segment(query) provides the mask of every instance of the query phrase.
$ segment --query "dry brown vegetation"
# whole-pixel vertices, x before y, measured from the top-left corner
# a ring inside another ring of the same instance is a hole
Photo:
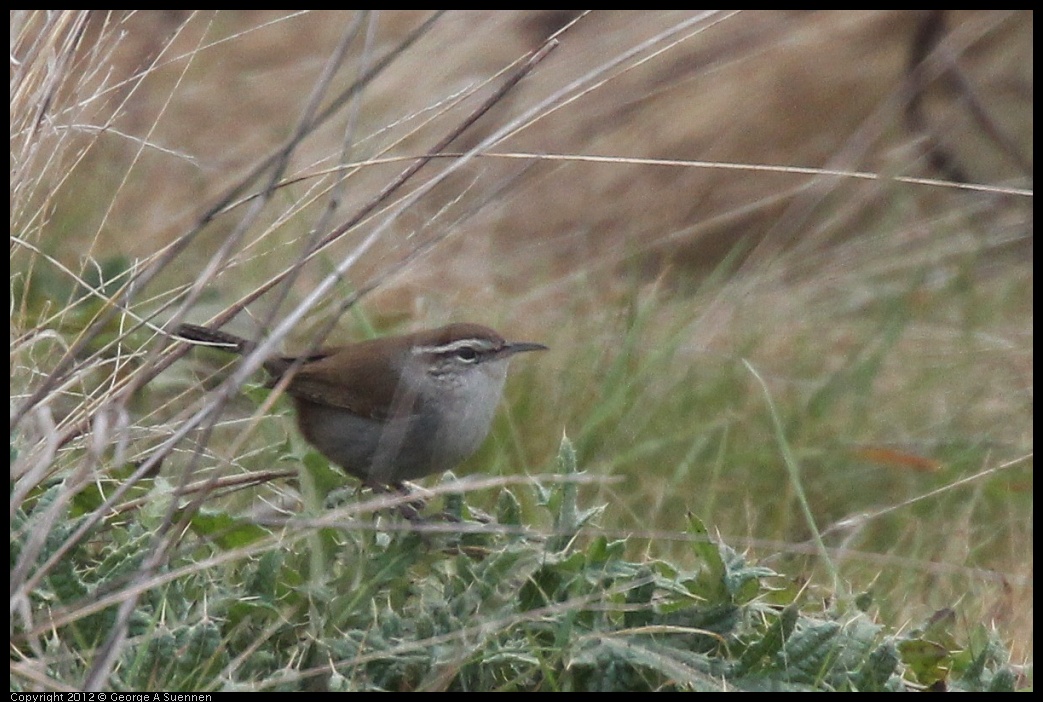
[[[538,473],[554,453],[563,429],[576,440],[582,469],[621,481],[602,486],[606,528],[661,556],[688,509],[764,554],[804,554],[809,533],[783,466],[781,442],[796,454],[819,525],[857,589],[886,569],[887,616],[900,623],[950,605],[970,621],[995,622],[1021,663],[1031,658],[1032,245],[1032,12],[680,12],[454,11],[438,17],[400,54],[392,53],[433,16],[422,12],[153,11],[122,14],[21,11],[12,14],[12,416],[13,483],[145,458],[176,429],[198,388],[184,361],[162,372],[158,329],[175,316],[202,324],[289,270],[289,278],[240,310],[230,330],[253,334],[293,315],[288,347],[310,344],[356,290],[366,291],[332,338],[473,319],[552,346],[554,353],[523,369],[512,382],[510,412],[498,428],[496,471]],[[522,77],[420,171],[371,208],[379,193],[504,86],[534,51],[543,51]],[[743,361],[761,373],[781,417],[782,437],[773,430],[763,390]],[[260,468],[225,452],[232,440],[207,455],[211,463]],[[256,442],[270,449],[292,431],[286,423]],[[182,470],[191,452],[183,445],[162,470]],[[816,566],[795,560],[772,567],[795,576]],[[339,235],[307,262],[305,252],[333,231]],[[339,98],[330,119],[300,127]],[[287,144],[286,161],[253,170]],[[324,280],[330,289],[319,301],[306,298]],[[469,465],[492,461],[492,447]]]

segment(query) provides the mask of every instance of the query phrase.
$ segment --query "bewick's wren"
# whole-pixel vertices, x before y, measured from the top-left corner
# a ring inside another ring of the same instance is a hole
[[[477,324],[457,323],[429,330],[322,349],[303,357],[274,356],[263,363],[273,387],[287,373],[291,374],[285,389],[296,405],[298,427],[306,439],[331,461],[372,487],[391,485],[452,469],[475,452],[487,435],[504,386],[509,358],[516,353],[547,349],[542,343],[508,342],[493,330]],[[186,323],[177,329],[178,337],[218,346],[239,354],[249,353],[257,344],[240,337]]]

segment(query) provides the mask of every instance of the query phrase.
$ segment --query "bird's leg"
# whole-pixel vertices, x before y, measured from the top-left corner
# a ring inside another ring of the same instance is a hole
[[[421,498],[417,498],[397,505],[397,509],[402,516],[413,524],[419,524],[425,522],[420,513],[426,506],[426,502]],[[393,492],[405,497],[411,496],[412,493],[407,484],[403,482],[396,482],[389,485],[372,483],[368,485],[376,494],[389,494]]]

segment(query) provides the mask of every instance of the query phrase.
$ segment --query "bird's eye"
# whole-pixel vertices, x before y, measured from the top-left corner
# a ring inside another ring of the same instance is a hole
[[[477,353],[472,347],[462,347],[456,350],[456,354],[459,359],[468,362],[474,362],[477,358]]]

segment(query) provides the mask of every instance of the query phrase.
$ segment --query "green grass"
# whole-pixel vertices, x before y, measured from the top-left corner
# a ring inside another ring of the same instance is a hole
[[[978,625],[961,644],[952,610],[940,611],[929,621],[906,632],[893,632],[865,613],[873,596],[839,596],[829,605],[711,537],[701,521],[689,515],[685,531],[690,567],[655,558],[627,559],[627,541],[598,535],[595,523],[607,507],[588,508],[578,501],[576,453],[566,438],[557,456],[561,481],[499,486],[493,522],[478,520],[464,493],[446,480],[446,510],[455,520],[413,525],[368,514],[376,505],[351,501],[269,521],[267,526],[210,509],[184,514],[186,531],[158,571],[146,577],[108,686],[115,690],[542,690],[896,690],[940,685],[963,690],[1012,690],[1020,679],[993,631]],[[140,569],[163,518],[161,510],[143,508],[132,521],[100,529],[93,544],[74,548],[37,587],[34,596],[50,603],[59,640],[81,651],[98,648],[112,630],[128,581]],[[16,526],[37,526],[61,491],[60,485],[25,503]],[[51,660],[50,670],[74,677],[82,659],[72,649]],[[75,504],[40,557],[44,558],[83,518]],[[526,516],[516,493],[529,491],[541,507]],[[542,518],[549,530],[533,528],[532,521]],[[308,463],[317,471],[322,461],[312,454]],[[19,632],[29,641],[43,632]]]
[[[68,29],[27,14],[22,37],[41,36],[12,97],[11,458],[12,690],[430,689],[551,690],[1030,688],[1032,652],[1032,288],[1030,194],[1011,186],[1005,195],[934,185],[695,167],[487,159],[450,174],[454,158],[433,161],[420,176],[446,180],[399,216],[378,207],[313,260],[302,261],[312,230],[324,235],[353,218],[404,164],[362,166],[343,184],[317,172],[315,154],[338,154],[345,129],[360,158],[421,153],[474,106],[448,103],[465,82],[415,81],[419,66],[458,66],[445,36],[489,39],[512,59],[530,24],[459,29],[465,14],[446,17],[438,55],[417,47],[404,54],[406,91],[396,62],[362,96],[360,116],[306,130],[270,199],[245,171],[283,143],[319,77],[309,46],[325,52],[356,15],[216,15],[193,15],[167,40],[159,14],[131,15],[128,35],[105,15],[53,15],[83,27],[97,53],[61,43]],[[218,356],[168,345],[158,328],[179,315],[200,323],[271,283],[294,262],[301,267],[241,312],[230,328],[253,331],[294,319],[283,348],[301,349],[339,317],[335,338],[355,339],[467,318],[552,347],[550,353],[516,360],[490,439],[453,477],[428,479],[432,516],[445,509],[460,519],[411,530],[308,447],[294,429],[291,406]],[[845,133],[833,151],[772,151],[795,124],[772,108],[736,108],[761,93],[745,82],[776,68],[792,95],[829,97],[813,79],[801,85],[785,68],[819,66],[818,34],[856,44],[879,36],[878,16],[813,14],[773,23],[756,14],[735,16],[665,55],[693,74],[631,70],[527,126],[515,148],[565,155],[697,155],[725,162],[831,164],[859,139],[846,131],[843,93],[818,107],[816,138]],[[484,136],[578,74],[541,63],[487,118]],[[594,14],[595,45],[568,33],[560,49],[597,56],[596,68],[638,41],[612,13]],[[850,170],[917,174],[908,141],[890,133]],[[312,306],[301,302],[387,221],[374,246]],[[1000,13],[959,25],[995,61]],[[377,57],[417,25],[401,16],[380,28]],[[360,66],[353,55],[326,89],[343,90]],[[178,56],[135,74],[157,45]],[[862,98],[874,95],[875,63],[859,75]],[[232,185],[243,189],[208,220],[201,218]],[[756,51],[727,32],[742,29],[763,39]],[[989,172],[982,183],[1021,184],[1016,176]],[[640,20],[669,26],[678,16],[648,12]],[[714,125],[711,153],[704,152],[703,122]],[[694,60],[716,45],[720,62]],[[53,126],[112,125],[110,132]]]

